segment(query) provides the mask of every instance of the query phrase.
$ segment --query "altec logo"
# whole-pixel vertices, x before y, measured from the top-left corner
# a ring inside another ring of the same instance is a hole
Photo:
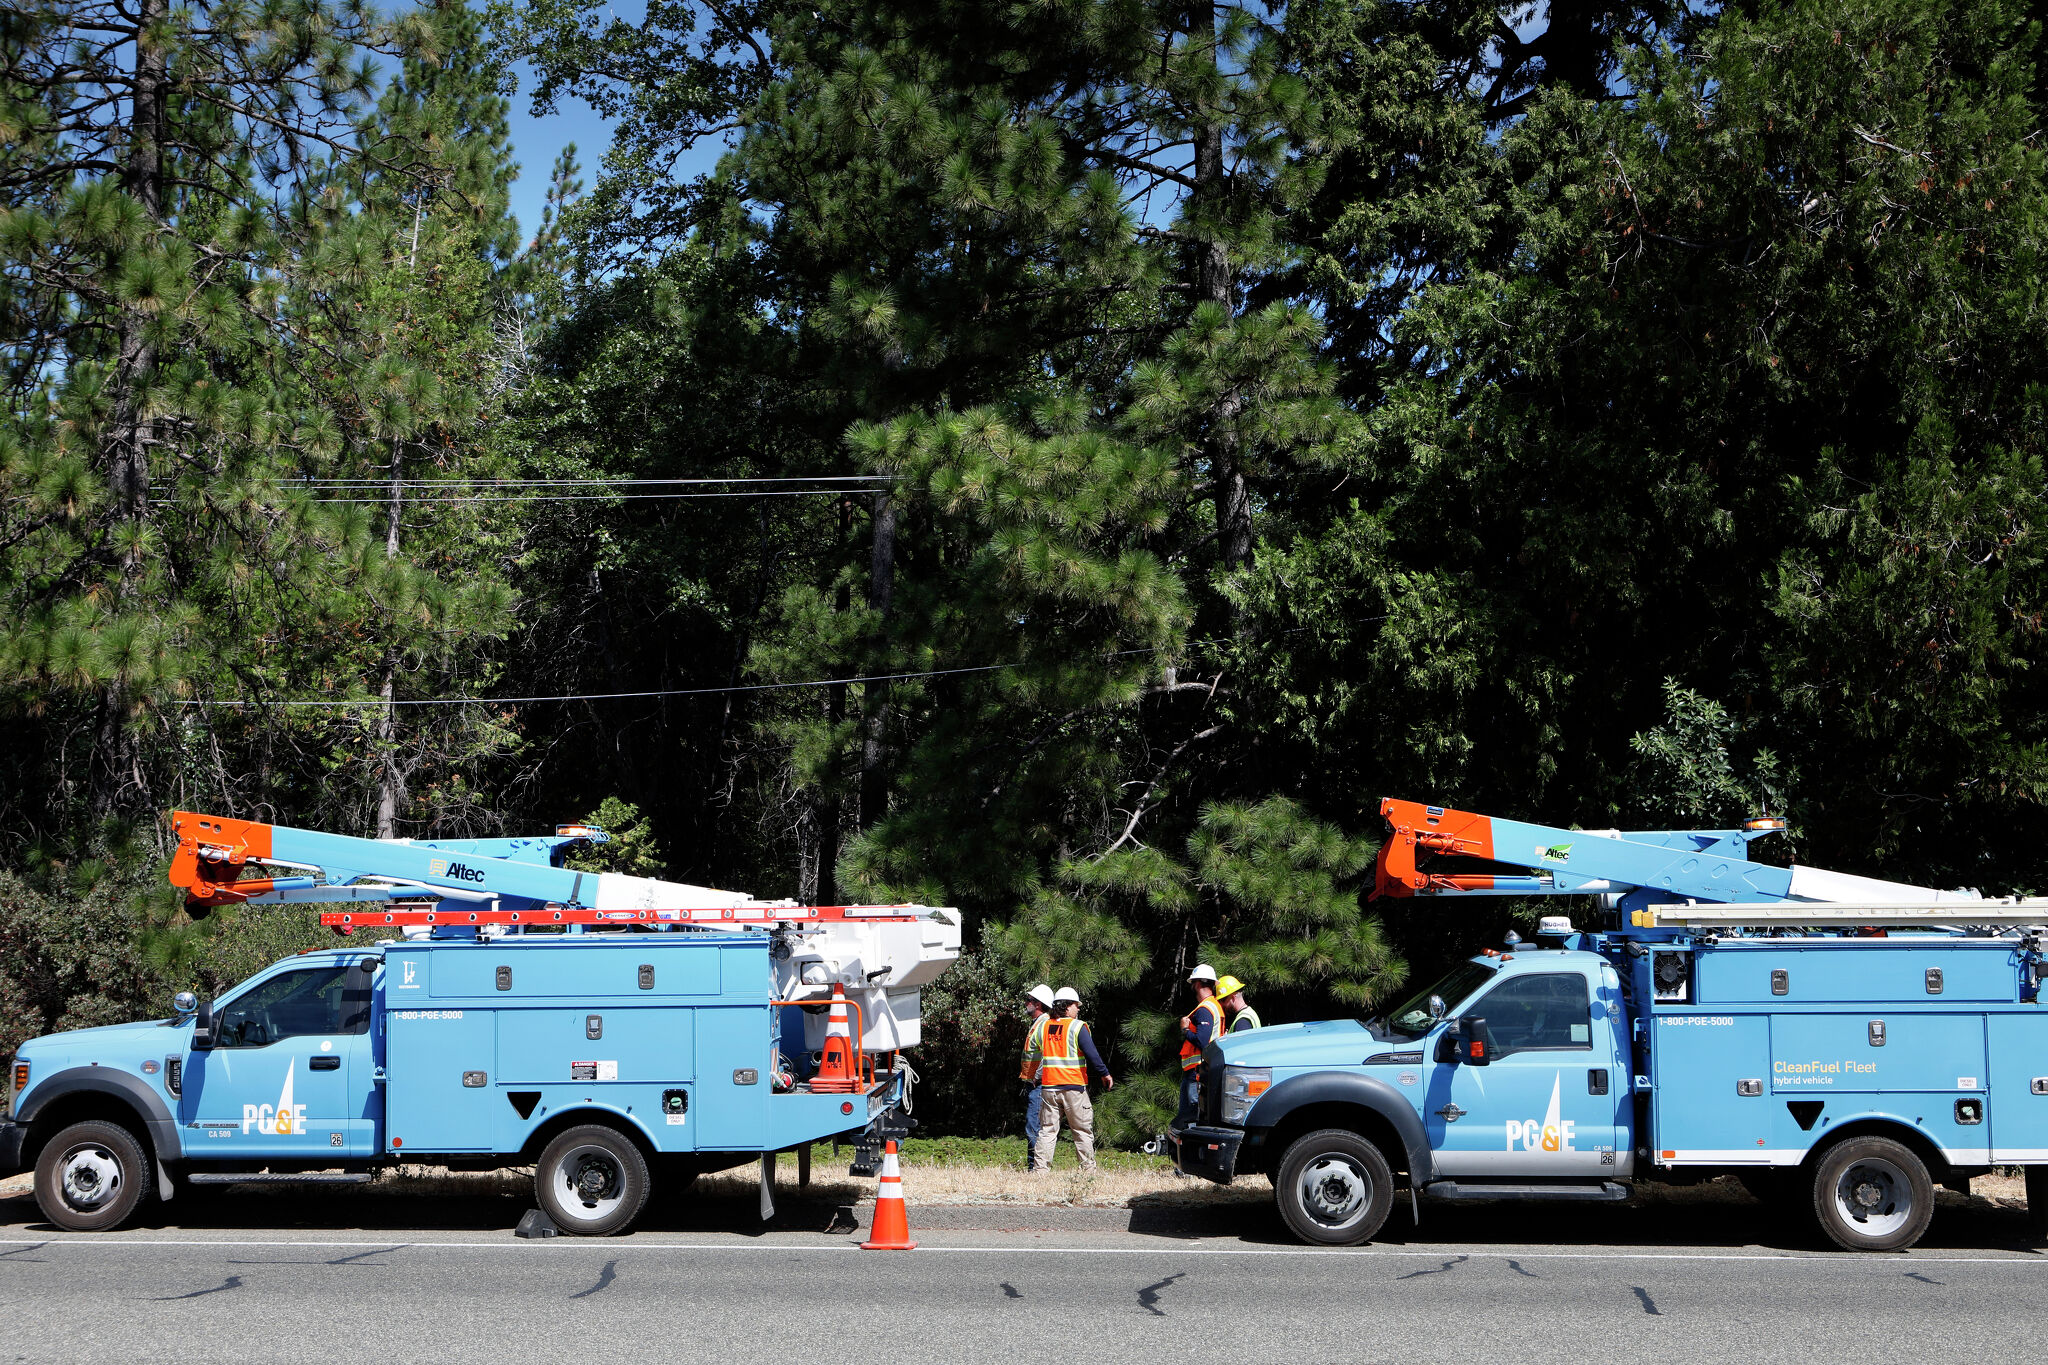
[[[1531,1152],[1562,1153],[1575,1151],[1575,1121],[1561,1119],[1561,1072],[1554,1077],[1553,1088],[1545,1117],[1541,1120],[1508,1120],[1505,1126],[1505,1150]]]
[[[460,862],[451,863],[444,859],[431,859],[429,866],[430,875],[479,884],[485,882],[485,872]]]
[[[247,1104],[243,1105],[242,1134],[247,1135],[253,1127],[259,1134],[277,1136],[301,1135],[305,1130],[306,1118],[305,1105],[295,1103],[293,1096],[293,1071],[288,1068],[276,1106]]]

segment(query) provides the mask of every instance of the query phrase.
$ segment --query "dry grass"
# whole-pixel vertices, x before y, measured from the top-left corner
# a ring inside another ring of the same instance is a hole
[[[1141,1202],[1149,1206],[1191,1206],[1263,1202],[1271,1198],[1270,1186],[1262,1176],[1243,1179],[1228,1187],[1173,1176],[1162,1160],[1155,1169],[1104,1168],[1092,1173],[1073,1168],[1033,1176],[1019,1167],[966,1164],[953,1159],[930,1163],[907,1160],[901,1163],[906,1198],[918,1204],[1117,1208]],[[380,1194],[531,1197],[532,1167],[483,1172],[450,1172],[438,1167],[409,1165],[382,1172],[367,1191]],[[823,1148],[814,1159],[812,1182],[800,1193],[807,1198],[848,1205],[873,1202],[875,1182],[851,1177]],[[692,1197],[751,1199],[758,1189],[758,1166],[751,1164],[701,1177],[692,1188]],[[784,1199],[799,1196],[795,1160],[785,1156],[777,1165],[776,1191]]]

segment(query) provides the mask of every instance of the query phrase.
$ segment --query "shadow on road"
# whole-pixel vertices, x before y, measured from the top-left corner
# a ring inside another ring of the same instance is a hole
[[[1414,1226],[1404,1190],[1374,1245],[1420,1249],[1468,1244],[1525,1245],[1583,1249],[1656,1247],[1726,1249],[1757,1247],[1793,1251],[1832,1249],[1791,1210],[1761,1205],[1732,1187],[1674,1190],[1651,1185],[1632,1202],[1617,1205],[1421,1203],[1421,1227]],[[228,1187],[184,1187],[171,1203],[152,1203],[135,1227],[198,1231],[258,1229],[310,1232],[508,1232],[532,1203],[530,1195],[427,1195],[380,1193],[373,1188],[303,1186],[284,1191]],[[751,1234],[805,1232],[844,1238],[861,1229],[862,1215],[841,1200],[821,1200],[778,1189],[776,1218],[761,1222],[754,1196],[684,1192],[651,1203],[636,1230],[652,1232]],[[1222,1237],[1253,1245],[1296,1246],[1271,1203],[1199,1207],[1140,1196],[1122,1220],[1094,1211],[1085,1229],[1100,1232],[1119,1222],[1131,1233],[1181,1241]],[[1923,1250],[2039,1251],[2023,1209],[1943,1192]],[[0,1236],[40,1236],[52,1231],[31,1197],[0,1198]],[[1028,1209],[989,1210],[992,1227],[1013,1227]],[[927,1226],[980,1227],[962,1208]],[[1046,1228],[1058,1231],[1060,1210],[1050,1209]],[[919,1226],[918,1208],[911,1206],[912,1227]]]

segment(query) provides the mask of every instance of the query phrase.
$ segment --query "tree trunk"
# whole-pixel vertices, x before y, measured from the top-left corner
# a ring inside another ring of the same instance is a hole
[[[1253,542],[1251,504],[1236,425],[1242,406],[1242,396],[1226,389],[1210,415],[1203,451],[1212,483],[1217,531],[1224,568],[1237,569],[1250,560]],[[1194,133],[1193,219],[1206,233],[1221,234],[1229,188],[1224,143],[1224,111],[1220,109],[1200,109]],[[1193,246],[1195,275],[1193,295],[1197,303],[1211,303],[1234,316],[1236,302],[1233,271],[1226,242],[1213,234]],[[1213,6],[1201,5],[1193,9],[1193,23],[1213,41],[1217,23]]]
[[[383,661],[379,695],[382,704],[376,733],[379,767],[377,824],[376,838],[393,839],[398,837],[397,821],[405,801],[405,780],[398,754],[395,697],[395,683],[399,660],[396,644],[387,644]],[[403,489],[402,438],[393,436],[390,460],[386,545],[387,564],[396,560],[399,548]],[[416,197],[408,264],[409,273],[406,318],[410,318],[410,286],[416,282],[417,252],[424,200]]]
[[[112,388],[112,412],[104,446],[116,522],[139,523],[148,517],[149,447],[154,423],[147,416],[147,391],[154,372],[155,348],[147,335],[147,317],[129,309],[122,316]],[[151,33],[164,20],[169,0],[139,0],[135,32],[134,89],[122,189],[141,204],[153,224],[162,223],[164,177],[162,155],[167,99],[167,54]],[[93,775],[92,808],[96,818],[105,819],[139,803],[144,791],[137,737],[126,723],[131,701],[125,679],[113,679],[102,690]],[[115,609],[128,607],[131,587],[142,571],[141,552],[133,540],[123,554]]]
[[[886,746],[884,733],[888,714],[888,683],[872,682],[866,684],[865,724],[861,768],[861,820],[864,828],[878,822],[887,810]],[[885,631],[893,599],[894,554],[898,519],[898,506],[890,494],[876,494],[867,606],[880,617]],[[873,657],[885,657],[878,652]]]
[[[815,880],[815,904],[833,904],[838,902],[836,867],[841,842],[844,804],[840,786],[842,767],[835,741],[830,751],[832,756],[820,798]],[[829,731],[835,732],[846,717],[847,689],[846,684],[834,684],[825,689],[825,719]],[[851,499],[843,497],[838,500],[839,526],[839,549],[842,554],[851,525]],[[843,582],[835,597],[835,610],[843,615],[850,607],[850,596]]]
[[[395,645],[386,644],[379,693],[381,704],[376,734],[379,769],[376,838],[393,839],[398,837],[397,820],[404,801],[404,780],[397,754],[395,683],[399,660]],[[394,437],[392,445],[386,539],[386,562],[394,561],[398,555],[402,500],[402,465],[400,441]]]

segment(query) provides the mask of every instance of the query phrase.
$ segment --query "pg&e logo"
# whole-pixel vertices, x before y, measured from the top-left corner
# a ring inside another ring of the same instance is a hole
[[[303,1134],[306,1123],[306,1105],[294,1102],[293,1072],[289,1067],[276,1105],[244,1104],[241,1131],[246,1136],[252,1129],[265,1136],[290,1136]]]
[[[1505,1150],[1557,1154],[1575,1152],[1575,1121],[1561,1118],[1561,1072],[1554,1079],[1552,1092],[1545,1117],[1541,1120],[1508,1120],[1505,1124]]]

